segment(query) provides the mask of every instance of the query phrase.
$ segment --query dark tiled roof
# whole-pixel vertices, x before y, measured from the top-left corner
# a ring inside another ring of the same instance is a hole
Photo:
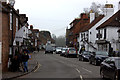
[[[97,29],[104,28],[108,26],[113,27],[120,27],[120,10],[117,12],[111,17],[102,24],[95,29]]]
[[[35,32],[39,32],[39,29],[34,29],[31,31]]]
[[[104,17],[104,15],[100,15],[100,16],[96,18],[96,19],[92,21],[93,22],[88,25],[84,27],[80,30],[80,32],[84,32],[89,30],[90,29],[98,22]]]

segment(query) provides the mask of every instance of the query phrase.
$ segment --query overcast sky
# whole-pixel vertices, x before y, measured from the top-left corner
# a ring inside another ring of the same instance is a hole
[[[105,4],[106,2],[106,0],[15,0],[16,1],[15,4],[15,9],[19,9],[21,14],[26,14],[29,19],[28,23],[31,25],[31,24],[36,28],[40,30],[49,30],[51,33],[57,35],[55,36],[65,35],[65,30],[68,25],[69,27],[69,23],[75,19],[75,18],[79,16],[80,13],[82,13],[84,8],[89,8],[91,6],[92,2],[100,3],[101,4]],[[117,9],[118,7],[118,3],[120,0],[107,0],[109,4],[110,3],[114,4],[115,8],[115,11],[119,10]]]

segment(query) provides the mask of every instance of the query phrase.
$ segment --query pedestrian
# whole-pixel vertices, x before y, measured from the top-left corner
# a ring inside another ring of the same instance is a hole
[[[23,61],[22,59],[23,63],[24,69],[24,72],[28,72],[28,62],[29,56],[27,52],[26,51],[25,49],[24,52],[24,53],[22,57]]]

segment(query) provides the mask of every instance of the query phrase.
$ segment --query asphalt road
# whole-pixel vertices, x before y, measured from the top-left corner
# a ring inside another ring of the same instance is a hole
[[[20,77],[21,78],[30,78],[39,79],[43,78],[50,79],[54,78],[55,79],[66,79],[71,80],[69,79],[74,80],[99,80],[97,79],[101,80],[100,77],[100,68],[99,66],[95,66],[88,63],[90,62],[83,62],[78,60],[78,58],[70,58],[62,57],[58,54],[44,54],[43,50],[42,52],[41,50],[40,52],[35,54],[36,58],[37,62],[38,60],[39,65],[37,69],[33,72],[27,75]]]

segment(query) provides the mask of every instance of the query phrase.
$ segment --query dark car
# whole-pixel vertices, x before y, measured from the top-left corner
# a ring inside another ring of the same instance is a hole
[[[69,57],[72,56],[77,57],[77,53],[75,48],[71,47],[70,48],[69,47],[65,53],[65,57]]]
[[[80,55],[78,56],[79,58],[79,62],[80,60],[85,61],[89,61],[90,53],[92,52],[88,51],[82,51],[84,52],[80,52],[82,53],[77,55]]]
[[[66,51],[67,51],[67,48],[62,48],[61,51],[60,56],[64,56]]]
[[[113,80],[120,80],[120,57],[110,57],[106,59],[101,63],[100,68],[100,74],[102,78],[109,78]]]
[[[96,65],[100,65],[101,61],[102,63],[104,59],[105,60],[107,57],[108,59],[108,53],[104,51],[95,51],[97,52],[93,52],[90,54],[89,61],[90,64],[94,63]]]

